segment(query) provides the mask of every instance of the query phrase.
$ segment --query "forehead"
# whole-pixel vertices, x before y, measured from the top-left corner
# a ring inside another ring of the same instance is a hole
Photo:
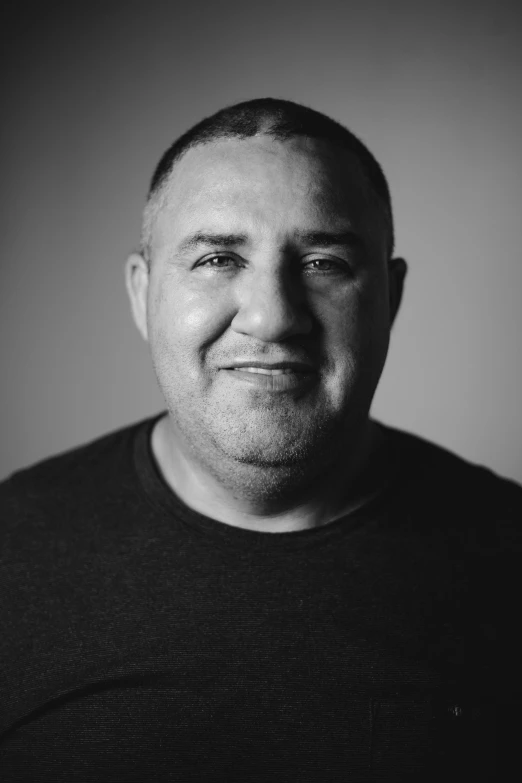
[[[204,228],[220,228],[248,230],[248,222],[253,229],[274,228],[278,230],[308,229],[311,223],[317,223],[317,228],[350,224],[362,231],[368,224],[369,190],[359,162],[351,152],[302,136],[279,142],[266,134],[244,139],[225,139],[198,145],[188,150],[175,165],[157,203],[154,237],[160,244],[166,239],[183,232],[202,229],[202,221],[209,224]]]

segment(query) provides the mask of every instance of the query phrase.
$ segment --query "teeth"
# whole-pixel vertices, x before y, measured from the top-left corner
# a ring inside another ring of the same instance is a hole
[[[279,375],[291,372],[290,370],[280,369],[281,368],[271,370],[269,369],[253,367],[241,367],[239,368],[234,368],[235,370],[245,372],[256,373],[270,375]]]

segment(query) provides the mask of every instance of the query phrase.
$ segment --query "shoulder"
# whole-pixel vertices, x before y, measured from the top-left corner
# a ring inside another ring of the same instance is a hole
[[[40,519],[48,513],[57,514],[64,513],[83,504],[89,504],[93,498],[103,496],[107,498],[117,487],[133,481],[133,445],[139,432],[152,426],[155,417],[120,429],[79,447],[72,449],[14,473],[0,484],[0,533],[24,519],[28,520],[35,515]]]
[[[511,521],[520,529],[522,525],[522,486],[515,481],[499,475],[486,466],[473,463],[444,447],[413,434],[389,427],[384,427],[390,441],[396,464],[397,481],[404,488],[411,499],[438,513],[443,511],[446,516],[460,516],[477,523],[481,520]]]
[[[418,481],[429,483],[437,483],[440,487],[442,482],[449,482],[452,486],[458,484],[467,488],[471,485],[476,485],[476,488],[482,487],[487,491],[496,491],[515,498],[521,496],[522,486],[515,481],[498,475],[487,466],[474,463],[441,445],[409,432],[381,424],[389,438],[393,451],[397,456],[403,468]]]

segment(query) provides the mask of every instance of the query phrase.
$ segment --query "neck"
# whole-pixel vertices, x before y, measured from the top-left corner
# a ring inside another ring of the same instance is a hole
[[[284,474],[280,468],[262,469],[246,465],[234,465],[232,470],[216,472],[207,468],[193,456],[167,414],[157,422],[152,435],[152,449],[160,470],[167,483],[186,505],[199,513],[230,525],[262,532],[286,532],[322,526],[341,517],[358,507],[378,489],[380,471],[375,469],[383,448],[383,434],[374,422],[368,420],[351,439],[342,455],[320,472],[303,471],[297,476],[295,472]],[[233,476],[233,480],[224,479],[224,475]]]

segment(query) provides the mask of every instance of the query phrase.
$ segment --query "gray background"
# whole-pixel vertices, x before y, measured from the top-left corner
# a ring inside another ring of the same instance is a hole
[[[224,105],[251,97],[272,96],[299,100],[338,119],[363,138],[381,162],[391,184],[397,231],[397,252],[409,260],[410,274],[388,361],[374,404],[374,416],[424,436],[522,482],[522,316],[521,205],[522,201],[521,14],[515,2],[371,2],[215,2],[211,3],[139,2],[13,3],[5,21],[2,124],[2,243],[0,315],[1,419],[0,476],[55,452],[69,448],[163,408],[146,350],[132,324],[123,284],[123,258],[137,244],[143,199],[152,170],[164,149],[191,124]]]

